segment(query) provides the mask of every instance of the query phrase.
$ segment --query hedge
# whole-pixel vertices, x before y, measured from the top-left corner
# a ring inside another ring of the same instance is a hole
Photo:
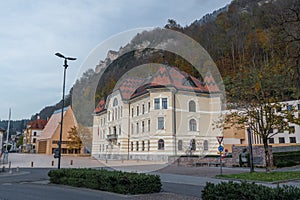
[[[273,155],[274,164],[275,166],[280,168],[281,167],[287,167],[294,166],[300,164],[300,153],[299,151],[296,151],[292,152],[274,152]]]
[[[277,200],[295,200],[300,198],[300,189],[296,187],[290,186],[277,187],[273,188],[253,183],[248,183],[244,182],[240,183],[236,183],[231,181],[229,182],[223,182],[219,184],[207,183],[202,192],[202,196],[203,200],[211,200],[220,199],[218,200],[227,199],[240,199],[263,200],[270,200],[268,199]]]
[[[142,174],[117,171],[108,171],[103,169],[99,170],[95,169],[58,169],[49,171],[48,175],[50,178],[50,182],[56,184],[61,184],[73,186],[78,187],[82,187],[100,190],[118,193],[123,194],[142,194],[160,192],[161,188],[161,181],[159,176],[157,175]]]

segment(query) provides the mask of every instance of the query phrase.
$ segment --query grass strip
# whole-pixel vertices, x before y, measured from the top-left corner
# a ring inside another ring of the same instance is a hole
[[[272,182],[289,180],[298,179],[300,179],[300,171],[289,171],[287,172],[255,172],[251,173],[247,172],[248,173],[232,174],[218,175],[215,177],[222,178],[226,178],[244,180],[248,180]]]

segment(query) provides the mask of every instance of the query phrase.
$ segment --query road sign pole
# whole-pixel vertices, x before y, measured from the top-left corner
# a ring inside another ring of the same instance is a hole
[[[222,175],[222,153],[224,150],[224,148],[221,144],[223,140],[223,136],[218,136],[216,137],[219,144],[218,150],[220,154],[220,175]]]
[[[222,153],[220,151],[220,175],[222,175]]]

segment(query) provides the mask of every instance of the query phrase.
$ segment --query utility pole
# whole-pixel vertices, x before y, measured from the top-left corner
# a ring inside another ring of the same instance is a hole
[[[8,141],[9,137],[10,127],[11,113],[11,108],[9,108],[9,117],[7,130],[6,141],[6,153],[8,150]]]

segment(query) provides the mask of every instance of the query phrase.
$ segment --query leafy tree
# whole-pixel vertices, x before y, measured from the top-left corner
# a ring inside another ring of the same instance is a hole
[[[223,125],[226,129],[235,125],[239,128],[249,127],[252,133],[259,136],[262,140],[265,151],[266,171],[270,171],[271,164],[268,140],[282,130],[289,130],[291,123],[300,125],[300,120],[299,116],[295,114],[296,110],[295,106],[289,106],[285,103],[280,103],[281,96],[293,93],[293,88],[288,88],[284,87],[285,79],[287,77],[279,66],[270,66],[266,65],[258,69],[252,68],[242,72],[237,75],[238,78],[231,80],[227,89],[228,95],[228,99],[232,102],[229,105],[231,109],[229,114],[226,117]]]
[[[300,90],[300,67],[299,69],[300,62],[300,2],[297,0],[287,0],[285,1],[279,1],[275,3],[274,7],[270,8],[270,11],[272,8],[272,12],[271,18],[273,23],[272,30],[274,38],[274,46],[277,46],[277,56],[282,57],[282,59],[291,70],[293,70],[293,74],[290,79],[293,80],[297,86],[298,90]]]
[[[67,145],[69,149],[81,149],[82,145],[82,142],[79,136],[77,127],[75,126],[74,126],[68,131],[68,135],[67,138],[69,142],[68,144],[67,142]]]
[[[182,26],[181,28],[180,24],[177,23],[176,20],[172,19],[168,19],[168,24],[165,25],[165,28],[169,29],[178,30],[182,29]]]
[[[16,146],[19,147],[23,145],[23,140],[24,136],[22,135],[21,134],[18,138],[18,140]]]

